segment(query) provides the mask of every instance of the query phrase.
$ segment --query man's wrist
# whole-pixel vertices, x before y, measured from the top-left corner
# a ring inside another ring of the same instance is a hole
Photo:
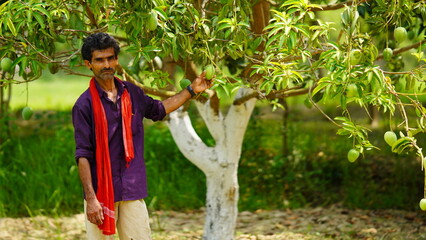
[[[192,85],[188,85],[186,88],[186,90],[190,93],[191,97],[191,98],[195,96],[196,96],[196,94],[191,86]]]

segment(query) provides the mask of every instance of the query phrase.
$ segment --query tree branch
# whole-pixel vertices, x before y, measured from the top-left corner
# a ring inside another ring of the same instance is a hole
[[[85,1],[81,0],[78,0],[79,2],[85,9],[89,19],[92,25],[96,26],[96,28],[99,28],[98,24],[95,18],[95,16],[91,9],[90,8],[89,4]]]
[[[62,29],[61,32],[67,32],[76,33],[81,32],[87,34],[99,32],[104,32],[108,30],[108,25],[105,25],[105,26],[88,31],[84,30],[70,29]],[[127,40],[127,38],[123,39],[125,40]],[[114,37],[115,38],[116,38],[115,34]],[[122,40],[122,39],[118,39],[121,40]]]
[[[233,105],[240,105],[249,100],[253,98],[256,98],[260,96],[261,92],[257,91],[258,92],[253,92],[250,94],[244,96],[240,98],[235,99],[233,103]]]
[[[161,97],[162,98],[167,98],[175,95],[177,93],[173,91],[171,91],[163,90],[151,88],[146,86],[142,84],[137,81],[130,75],[120,66],[118,66],[117,69],[117,73],[123,76],[123,80],[126,81],[128,81],[134,84],[144,90],[145,93]]]
[[[313,7],[309,8],[309,11],[315,12],[316,11],[323,11],[336,10],[342,8],[346,6],[353,5],[355,1],[346,1],[348,2],[344,2],[331,5],[327,5],[318,7]],[[360,4],[362,3],[372,1],[370,0],[361,0],[356,4]]]
[[[260,91],[256,91],[252,93],[236,99],[234,100],[233,105],[240,105],[249,100],[253,98],[263,98],[268,99],[285,98],[289,97],[302,95],[307,93],[311,90],[310,89],[315,87],[316,86],[311,86],[313,87],[294,90],[289,91],[288,89],[284,91],[283,90],[277,91],[271,91],[268,95],[261,97],[264,94]]]
[[[88,77],[90,78],[94,76],[86,74],[85,74],[74,71],[71,69],[67,67],[63,67],[64,71],[67,72],[68,75],[72,75],[81,76]]]
[[[394,50],[393,53],[393,55],[397,55],[401,53],[405,52],[414,48],[416,48],[426,43],[426,39],[424,39],[421,41],[408,46]],[[383,53],[382,53],[375,59],[378,60],[383,58]]]

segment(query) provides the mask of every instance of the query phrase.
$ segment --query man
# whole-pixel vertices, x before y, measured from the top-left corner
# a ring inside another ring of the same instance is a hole
[[[116,229],[121,240],[140,240],[150,239],[149,217],[145,203],[143,199],[147,196],[147,192],[144,157],[144,133],[142,119],[147,118],[155,121],[163,119],[165,115],[175,110],[196,94],[202,92],[211,86],[211,81],[206,80],[203,73],[198,77],[185,89],[174,96],[163,101],[155,100],[148,96],[139,88],[128,82],[123,82],[114,76],[118,62],[119,46],[113,37],[105,33],[95,33],[86,38],[81,50],[84,63],[93,73],[89,88],[79,97],[74,106],[72,112],[76,145],[76,151],[75,155],[84,192],[85,199],[84,203],[85,209],[87,235],[89,240],[113,239]]]

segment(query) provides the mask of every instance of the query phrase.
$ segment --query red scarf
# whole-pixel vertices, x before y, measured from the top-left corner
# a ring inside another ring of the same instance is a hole
[[[95,79],[93,77],[90,82],[90,92],[92,99],[92,105],[95,127],[96,153],[97,177],[98,183],[96,196],[103,208],[104,216],[104,223],[98,226],[105,235],[110,235],[115,234],[115,220],[114,197],[114,192],[112,180],[108,139],[108,124],[105,112],[95,83]],[[132,103],[127,89],[125,89],[121,97],[121,105],[123,136],[126,166],[128,167],[131,161],[134,157],[134,152],[131,127],[132,109]]]

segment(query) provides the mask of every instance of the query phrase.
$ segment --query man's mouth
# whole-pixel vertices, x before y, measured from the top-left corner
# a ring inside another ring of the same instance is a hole
[[[111,69],[105,69],[101,70],[101,72],[112,72],[115,70]]]

